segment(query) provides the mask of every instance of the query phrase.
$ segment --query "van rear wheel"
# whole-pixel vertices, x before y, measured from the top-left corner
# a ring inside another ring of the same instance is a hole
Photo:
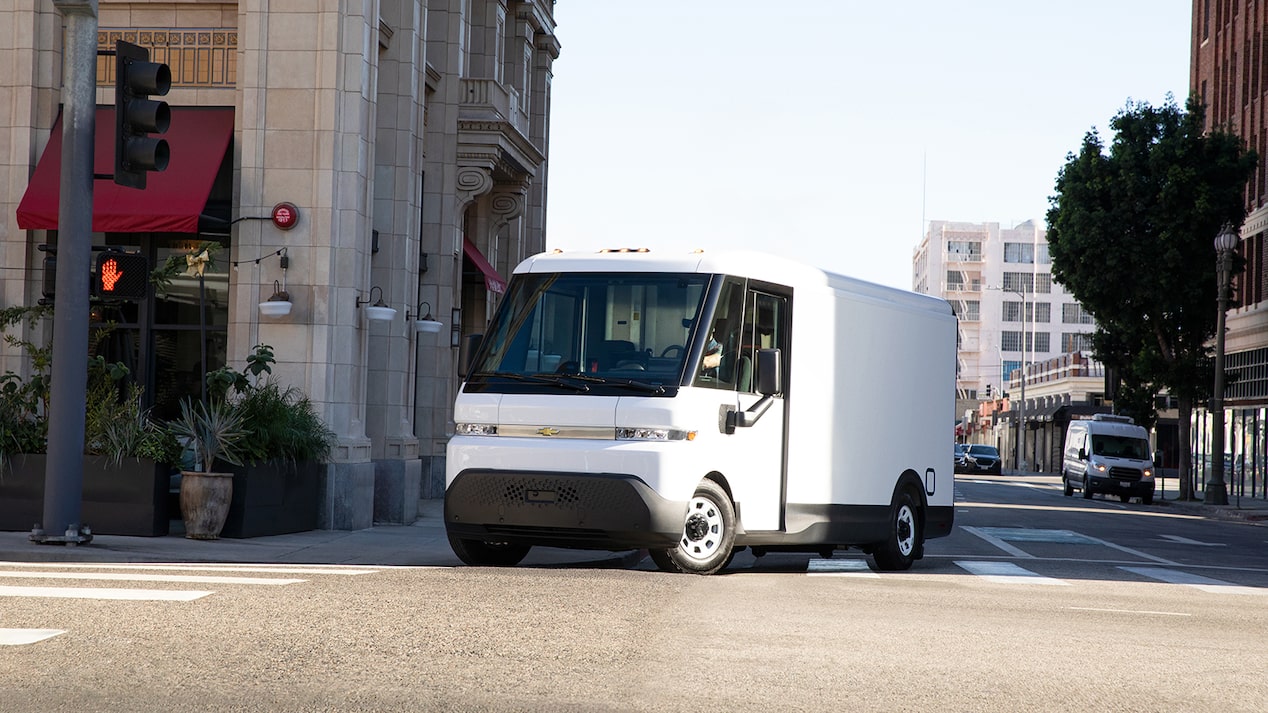
[[[531,546],[500,542],[493,542],[465,539],[449,536],[449,542],[454,552],[464,564],[476,566],[514,566],[524,559],[530,550]]]
[[[890,534],[886,540],[876,545],[872,555],[877,569],[884,571],[901,571],[909,569],[918,557],[920,549],[923,545],[923,537],[917,507],[910,493],[904,492],[899,495],[891,513]]]
[[[731,559],[736,528],[734,508],[728,495],[716,482],[705,480],[700,483],[688,505],[682,532],[677,546],[667,549],[654,549],[649,551],[652,560],[662,571],[678,573],[711,574],[723,569]]]

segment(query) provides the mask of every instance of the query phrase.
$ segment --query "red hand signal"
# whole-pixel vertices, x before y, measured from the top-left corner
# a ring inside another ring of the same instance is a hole
[[[116,284],[121,279],[123,272],[118,269],[117,261],[113,258],[109,258],[101,264],[100,275],[102,289],[107,292],[113,292]]]

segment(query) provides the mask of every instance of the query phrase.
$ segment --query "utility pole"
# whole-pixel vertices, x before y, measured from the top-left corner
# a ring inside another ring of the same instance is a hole
[[[75,545],[92,541],[91,532],[81,523],[86,390],[89,316],[89,284],[83,277],[91,271],[96,76],[98,16],[98,0],[52,0],[66,20],[62,79],[63,127],[58,224],[58,266],[55,287],[52,378],[49,409],[48,453],[46,463],[43,521],[33,529],[29,539],[35,543]]]

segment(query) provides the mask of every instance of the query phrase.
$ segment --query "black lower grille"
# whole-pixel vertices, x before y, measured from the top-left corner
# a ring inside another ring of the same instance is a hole
[[[1138,469],[1118,466],[1110,468],[1109,472],[1109,476],[1117,480],[1128,481],[1138,481],[1142,479],[1142,472]]]

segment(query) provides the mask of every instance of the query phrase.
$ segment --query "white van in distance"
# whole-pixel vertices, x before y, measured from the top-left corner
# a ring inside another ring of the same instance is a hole
[[[647,549],[657,566],[666,571],[707,574],[723,569],[737,550],[830,552],[855,545],[872,555],[877,569],[904,570],[922,556],[925,539],[949,535],[953,524],[953,440],[956,321],[946,301],[844,277],[776,256],[748,253],[659,255],[641,249],[593,253],[544,253],[521,262],[485,335],[474,335],[459,359],[463,383],[455,400],[455,434],[448,443],[444,513],[449,542],[461,560],[476,565],[516,565],[533,545],[608,550]]]
[[[1152,504],[1155,489],[1154,468],[1147,431],[1128,417],[1097,413],[1090,419],[1071,421],[1067,429],[1062,474],[1065,495],[1070,497],[1075,489],[1081,490],[1084,498],[1091,498],[1096,491],[1109,496],[1117,496],[1125,503],[1132,497],[1139,497],[1144,504]]]

